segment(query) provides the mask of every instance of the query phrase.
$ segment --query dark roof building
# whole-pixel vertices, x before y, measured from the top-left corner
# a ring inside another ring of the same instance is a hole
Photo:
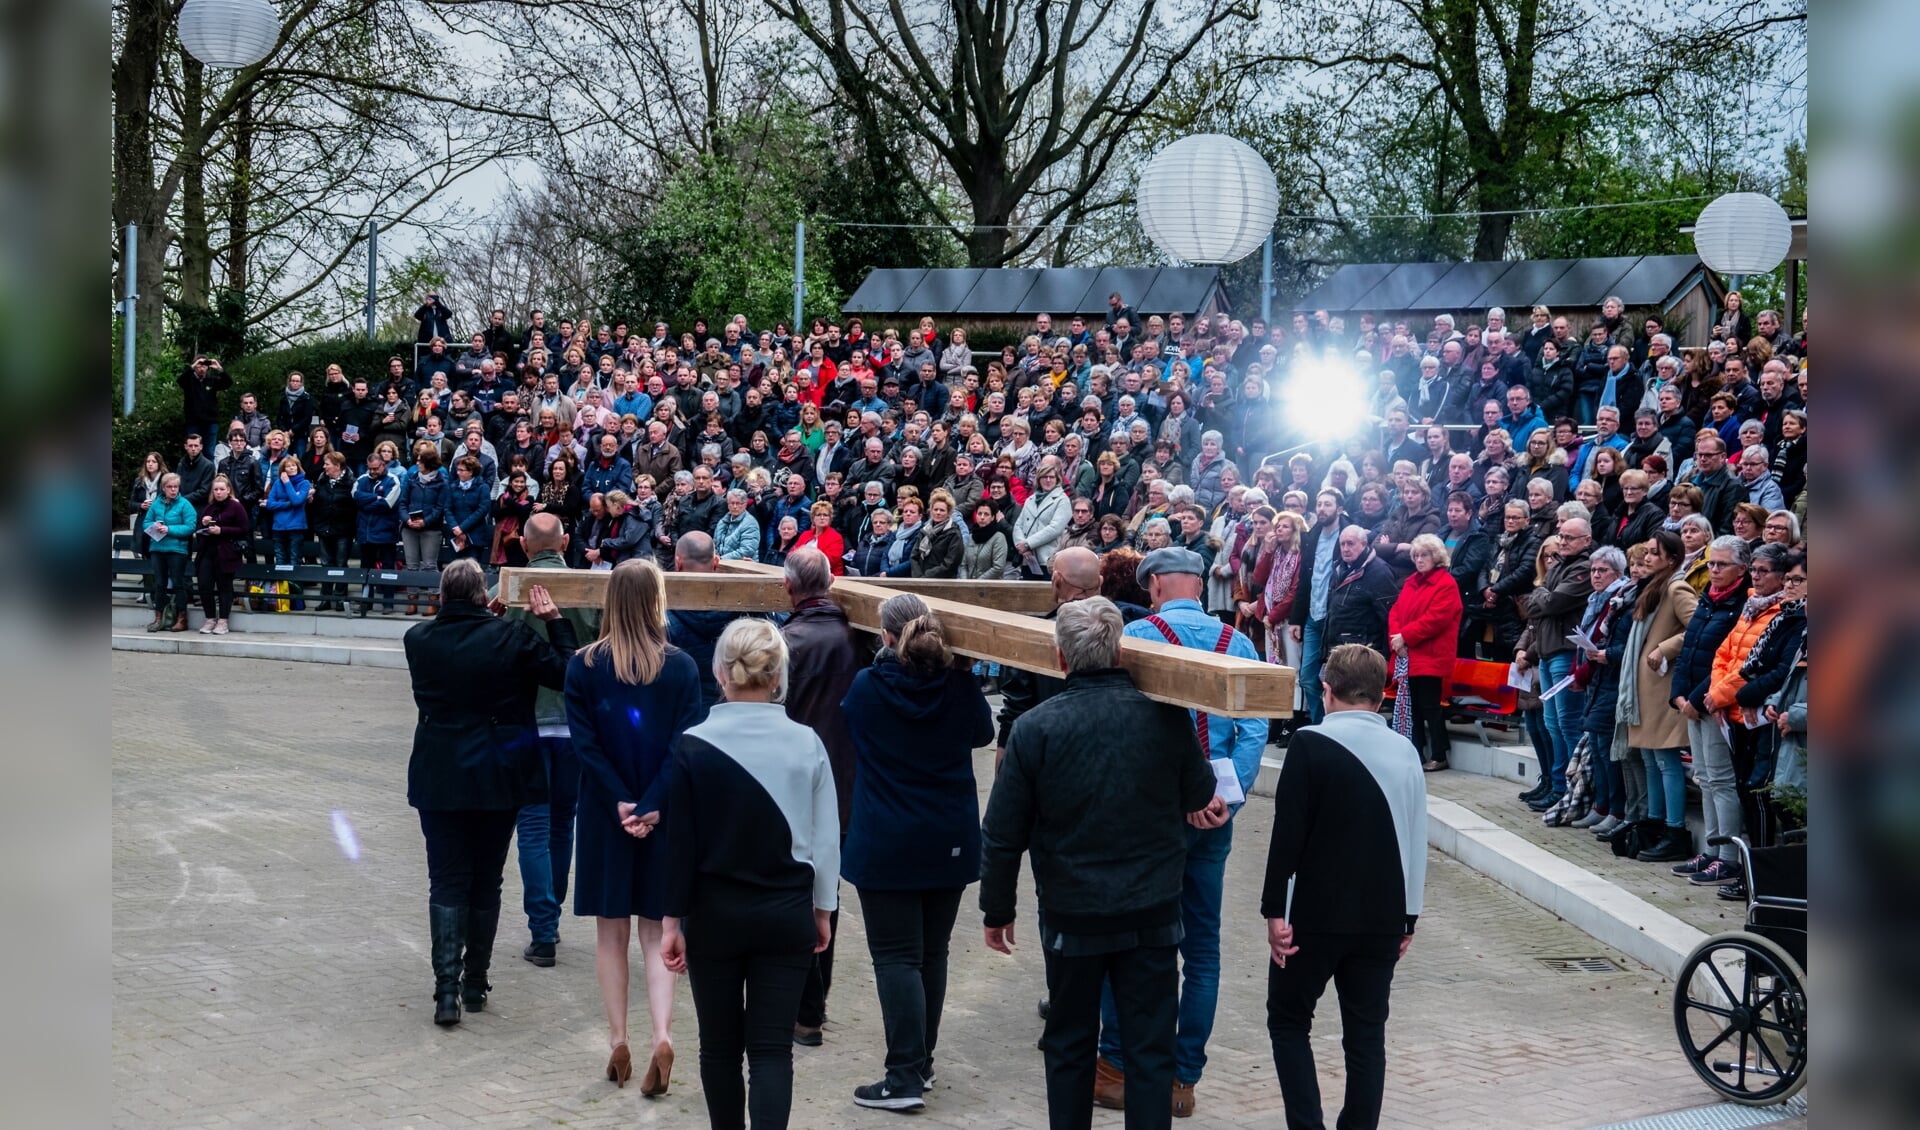
[[[966,316],[984,319],[1026,319],[1043,312],[1061,316],[1106,314],[1108,295],[1116,291],[1143,316],[1178,312],[1190,316],[1230,309],[1217,268],[1113,268],[883,269],[872,271],[842,307],[842,314],[868,316],[932,315],[937,317]]]
[[[1508,262],[1357,264],[1344,266],[1293,306],[1300,311],[1323,310],[1339,314],[1366,312],[1392,318],[1414,316],[1425,320],[1444,312],[1461,321],[1482,319],[1487,309],[1498,305],[1507,311],[1509,325],[1524,326],[1531,306],[1539,304],[1573,317],[1596,316],[1606,297],[1618,296],[1629,310],[1658,310],[1677,330],[1677,345],[1703,345],[1725,291],[1724,283],[1694,255],[1654,255]]]

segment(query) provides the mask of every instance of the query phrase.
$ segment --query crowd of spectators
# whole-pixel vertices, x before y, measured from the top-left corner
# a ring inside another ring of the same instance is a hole
[[[1681,851],[1708,880],[1729,877],[1730,859],[1713,868],[1641,824],[1675,819],[1671,779],[1690,752],[1724,829],[1742,815],[1779,821],[1774,756],[1804,742],[1791,703],[1747,702],[1804,661],[1804,589],[1752,678],[1738,674],[1762,628],[1760,579],[1805,569],[1809,347],[1771,310],[1748,319],[1734,293],[1706,348],[1678,349],[1659,315],[1632,320],[1616,298],[1588,326],[1537,305],[1516,325],[1497,307],[1469,325],[1297,312],[1284,321],[1137,313],[1115,294],[1105,319],[1041,317],[999,352],[976,349],[963,326],[866,327],[860,318],[754,331],[743,316],[673,331],[532,315],[521,329],[496,309],[485,328],[453,343],[443,305],[424,303],[418,359],[394,356],[383,373],[289,373],[279,396],[222,400],[229,381],[214,358],[196,358],[179,379],[190,433],[175,464],[153,452],[133,480],[134,537],[156,561],[153,630],[184,630],[191,571],[212,632],[227,631],[233,572],[254,555],[292,564],[310,539],[321,562],[431,570],[450,554],[492,566],[525,564],[522,531],[535,513],[561,521],[570,566],[599,569],[642,555],[669,569],[684,534],[708,534],[718,558],[780,563],[799,546],[819,547],[837,575],[1044,580],[1061,549],[1143,552],[1172,544],[1201,554],[1208,571],[1203,606],[1244,630],[1265,657],[1300,668],[1302,714],[1316,715],[1318,661],[1337,643],[1367,643],[1394,664],[1404,728],[1433,770],[1448,764],[1442,687],[1457,657],[1515,664],[1535,681],[1522,698],[1544,781],[1528,798],[1548,822],[1637,831],[1654,857]],[[1300,392],[1342,369],[1367,390],[1358,428],[1330,428]],[[1642,665],[1674,673],[1665,686],[1615,673]],[[406,596],[407,612],[433,611],[431,591]],[[1657,744],[1626,744],[1629,730],[1658,732]]]

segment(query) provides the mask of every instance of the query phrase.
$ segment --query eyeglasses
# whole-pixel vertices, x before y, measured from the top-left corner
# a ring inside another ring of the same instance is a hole
[[[1736,562],[1718,562],[1709,560],[1707,567],[1711,570],[1735,569],[1740,567]]]
[[[1785,584],[1790,585],[1803,585],[1807,583],[1808,578],[1804,575],[1797,575],[1789,574],[1785,579]]]

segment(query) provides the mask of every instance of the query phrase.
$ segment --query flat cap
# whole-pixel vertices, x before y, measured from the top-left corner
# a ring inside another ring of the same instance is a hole
[[[1155,575],[1186,574],[1204,577],[1205,567],[1203,559],[1198,553],[1176,546],[1171,546],[1153,550],[1146,554],[1136,569],[1136,581],[1143,589],[1148,587],[1148,579]]]

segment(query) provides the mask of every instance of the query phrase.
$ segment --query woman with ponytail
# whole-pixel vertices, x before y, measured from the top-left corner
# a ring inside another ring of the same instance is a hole
[[[858,889],[887,1040],[884,1078],[854,1090],[854,1102],[860,1106],[903,1111],[920,1109],[934,1081],[933,1059],[946,988],[949,941],[964,890],[979,874],[980,820],[973,766],[974,750],[992,743],[994,730],[988,703],[968,668],[955,665],[939,620],[918,596],[902,593],[881,605],[882,648],[872,667],[857,673],[842,704],[858,757],[842,874]]]

